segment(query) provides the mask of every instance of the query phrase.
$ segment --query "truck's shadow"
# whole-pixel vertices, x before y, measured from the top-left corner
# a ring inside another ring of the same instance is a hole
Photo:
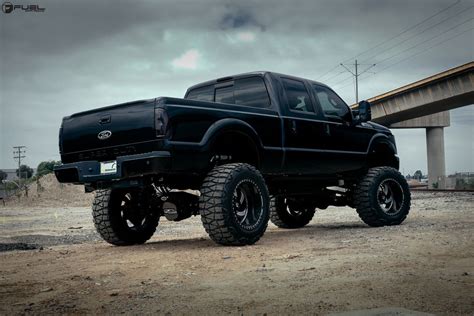
[[[336,223],[328,225],[314,224],[298,229],[280,229],[273,227],[269,228],[258,243],[260,245],[267,245],[272,246],[276,243],[284,240],[284,241],[288,242],[292,239],[306,238],[311,239],[317,239],[319,235],[327,238],[329,234],[334,234],[340,231],[367,229],[372,229],[363,223],[350,222],[348,223]],[[226,247],[215,243],[208,237],[204,237],[184,238],[180,238],[172,240],[169,239],[149,242],[137,247],[141,249],[156,250],[185,250],[224,247]]]

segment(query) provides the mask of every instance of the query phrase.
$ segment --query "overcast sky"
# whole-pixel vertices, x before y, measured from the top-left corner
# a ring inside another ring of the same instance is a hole
[[[97,107],[139,99],[166,96],[182,97],[188,86],[205,80],[247,71],[268,70],[319,80],[330,85],[349,103],[354,103],[354,89],[350,75],[337,65],[344,61],[350,64],[357,55],[362,71],[371,64],[378,64],[361,77],[360,98],[367,98],[448,69],[474,60],[473,9],[474,1],[353,0],[349,1],[199,1],[37,1],[31,1],[47,9],[42,13],[15,11],[9,14],[0,13],[0,152],[0,168],[15,168],[11,146],[27,145],[26,163],[33,167],[43,160],[58,159],[58,130],[62,116]],[[458,171],[474,171],[474,105],[451,111],[451,127],[445,129],[447,173]],[[426,172],[425,130],[414,130],[395,130],[401,159],[401,169],[405,174],[420,169]],[[384,42],[408,29],[404,33],[390,41]],[[430,19],[426,19],[446,8],[447,9]]]

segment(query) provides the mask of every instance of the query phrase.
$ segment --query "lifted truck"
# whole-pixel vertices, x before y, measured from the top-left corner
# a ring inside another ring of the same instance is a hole
[[[328,86],[314,81],[270,72],[253,72],[213,80],[189,87],[184,99],[164,97],[115,105],[78,113],[64,118],[59,133],[59,145],[62,164],[55,169],[56,178],[63,183],[83,184],[87,192],[97,191],[91,211],[96,228],[105,241],[115,245],[143,244],[153,235],[162,216],[177,222],[193,215],[201,215],[203,226],[213,241],[224,245],[246,245],[256,243],[265,232],[269,219],[277,226],[283,228],[300,228],[311,222],[316,208],[324,209],[330,205],[355,207],[362,221],[371,226],[397,225],[403,222],[410,210],[410,192],[404,177],[398,172],[399,162],[394,137],[389,129],[371,122],[370,104],[363,100],[355,112]]]

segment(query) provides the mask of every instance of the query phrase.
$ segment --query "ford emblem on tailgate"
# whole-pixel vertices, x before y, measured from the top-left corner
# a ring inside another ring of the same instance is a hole
[[[98,133],[98,139],[103,140],[105,140],[111,137],[112,133],[110,130],[105,130]]]

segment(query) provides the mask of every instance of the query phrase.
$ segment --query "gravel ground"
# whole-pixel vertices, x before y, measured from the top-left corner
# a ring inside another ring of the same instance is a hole
[[[219,247],[209,240],[197,217],[177,223],[161,221],[158,233],[145,245],[129,247],[114,247],[102,242],[93,229],[89,207],[0,207],[0,314],[46,313],[82,314],[86,313],[113,314],[236,314],[240,315],[287,314],[322,314],[387,307],[401,307],[406,309],[443,315],[472,315],[474,311],[474,195],[470,193],[436,193],[414,192],[411,213],[402,226],[370,228],[361,222],[353,209],[332,207],[318,212],[307,227],[297,230],[283,230],[271,225],[262,239],[256,245],[245,247]]]

